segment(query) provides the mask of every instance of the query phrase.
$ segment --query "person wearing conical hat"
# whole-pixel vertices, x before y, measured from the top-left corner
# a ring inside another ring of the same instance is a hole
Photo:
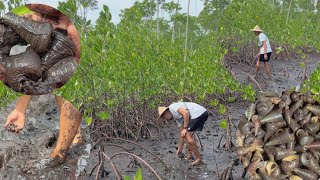
[[[257,24],[251,31],[255,32],[256,36],[258,36],[259,40],[258,47],[259,45],[259,51],[256,57],[258,59],[256,65],[256,73],[255,75],[259,73],[260,67],[260,62],[263,62],[264,64],[265,70],[267,75],[267,79],[270,79],[270,70],[268,62],[270,61],[270,59],[272,51],[268,37],[263,33],[262,33],[263,31]]]
[[[208,113],[206,109],[200,105],[195,103],[189,102],[179,102],[177,103],[173,103],[167,107],[158,107],[159,117],[168,120],[174,119],[177,123],[180,131],[178,147],[176,154],[180,156],[182,152],[184,143],[188,144],[187,145],[188,153],[187,159],[191,159],[193,153],[195,159],[191,165],[198,165],[202,163],[201,155],[200,154],[199,149],[196,142],[193,137],[195,131],[202,131],[203,127],[205,123],[208,118]]]

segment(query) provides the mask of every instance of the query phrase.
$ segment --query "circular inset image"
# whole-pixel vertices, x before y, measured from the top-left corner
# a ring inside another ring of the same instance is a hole
[[[38,95],[51,93],[54,89],[62,87],[71,77],[74,73],[80,60],[80,39],[77,31],[71,20],[58,10],[49,6],[41,4],[28,4],[14,9],[1,17],[0,26],[0,79],[9,87],[17,92],[29,95]]]

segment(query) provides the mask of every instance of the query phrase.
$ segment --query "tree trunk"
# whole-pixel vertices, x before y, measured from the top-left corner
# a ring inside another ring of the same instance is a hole
[[[175,11],[175,17],[173,21],[172,32],[172,44],[174,44],[175,38],[175,20],[178,10],[178,5]],[[179,4],[179,0],[177,0],[177,4]]]
[[[157,3],[158,1],[157,6],[157,38],[159,41],[159,34],[160,30],[159,21],[159,17],[160,5],[160,1],[158,0]]]
[[[288,12],[286,22],[286,26],[288,23],[290,14],[292,2],[292,0],[290,0],[290,2]]]
[[[186,63],[187,59],[187,53],[188,43],[188,39],[189,23],[189,12],[190,4],[190,0],[188,0],[187,15],[186,31],[185,36],[186,37],[185,40],[184,56],[184,63]],[[185,77],[186,77],[185,73],[186,75],[186,70],[184,67],[184,76],[183,83],[184,81],[183,86],[183,90],[185,87],[184,88],[186,81],[185,83],[186,79]],[[183,96],[182,99],[184,96],[185,92],[183,92]]]
[[[187,58],[187,51],[188,39],[189,25],[189,14],[190,0],[188,0],[187,16],[186,30],[185,35],[185,42],[184,57],[184,62],[186,62]]]
[[[285,0],[283,0],[281,6],[280,13],[282,13],[284,4],[285,2]]]

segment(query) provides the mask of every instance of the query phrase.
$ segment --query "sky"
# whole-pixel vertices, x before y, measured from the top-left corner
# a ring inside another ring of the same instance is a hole
[[[98,9],[93,11],[89,11],[88,18],[94,21],[98,18],[100,11],[102,10],[103,4],[106,4],[109,8],[112,15],[112,21],[116,24],[120,23],[120,19],[119,15],[123,9],[128,8],[132,6],[136,0],[98,0]],[[203,2],[200,0],[190,0],[190,15],[196,16],[200,13],[203,8]],[[29,3],[40,3],[49,5],[56,8],[58,5],[58,0],[29,0]],[[188,1],[186,0],[179,0],[180,3],[182,8],[181,12],[187,12]],[[165,12],[160,12],[160,16],[163,17],[168,18],[169,16],[170,15],[163,13]],[[175,3],[178,0],[174,0]],[[139,0],[137,1],[141,1],[143,0]],[[170,0],[165,0],[168,1]]]

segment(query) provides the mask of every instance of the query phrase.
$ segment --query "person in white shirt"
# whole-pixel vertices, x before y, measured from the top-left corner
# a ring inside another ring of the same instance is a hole
[[[269,62],[271,55],[272,51],[269,40],[265,34],[261,32],[263,32],[263,31],[257,24],[251,31],[255,32],[256,36],[260,37],[259,38],[259,44],[258,42],[259,50],[259,51],[256,57],[258,60],[257,59],[256,70],[256,76],[259,72],[260,68],[260,61],[265,63],[264,64],[265,70],[267,75],[267,79],[270,79],[270,70],[268,62]]]
[[[193,137],[194,135],[193,131],[202,131],[204,124],[208,118],[208,113],[206,109],[200,105],[195,103],[189,102],[180,102],[176,103],[172,103],[169,107],[158,107],[159,116],[167,120],[174,119],[177,123],[179,127],[180,131],[177,155],[180,156],[182,152],[184,143],[185,141],[187,145],[188,153],[187,159],[191,159],[193,153],[195,159],[192,163],[192,165],[198,165],[202,163],[201,156],[196,142]]]

